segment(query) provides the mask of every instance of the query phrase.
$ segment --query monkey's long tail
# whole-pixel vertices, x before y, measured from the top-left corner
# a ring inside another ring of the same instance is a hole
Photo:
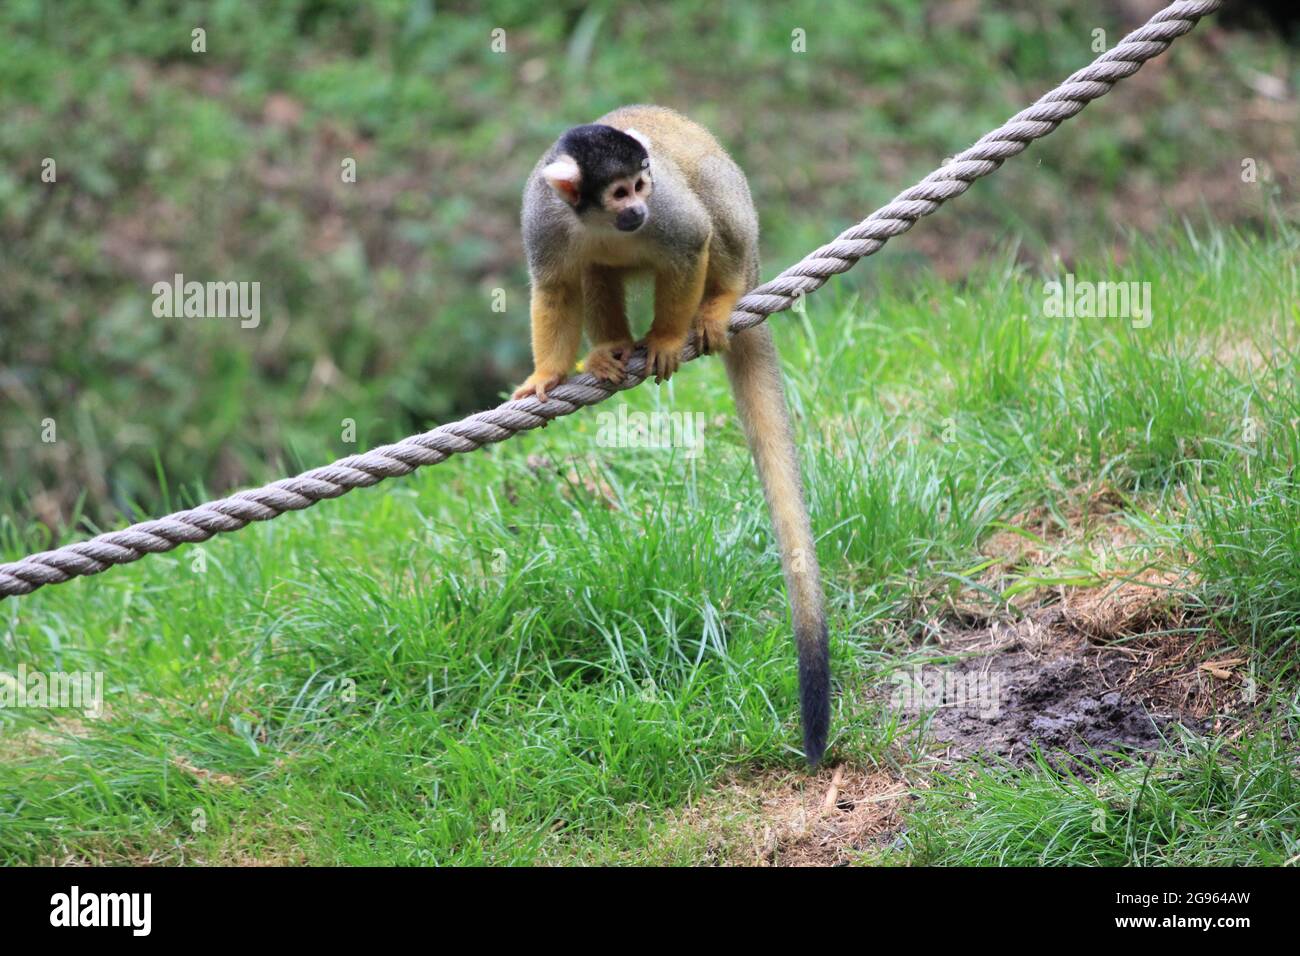
[[[797,644],[804,748],[809,765],[816,766],[825,751],[830,717],[830,683],[828,638],[819,568],[810,525],[777,354],[769,325],[759,325],[733,336],[724,358],[741,421],[762,483],[781,556]]]

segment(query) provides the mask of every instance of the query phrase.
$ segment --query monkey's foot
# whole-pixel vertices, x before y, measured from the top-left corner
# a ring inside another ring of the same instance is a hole
[[[564,381],[564,374],[553,374],[534,372],[525,382],[514,391],[511,398],[516,400],[535,395],[539,401],[543,402],[547,401],[547,391]]]
[[[701,318],[697,331],[701,354],[712,354],[727,351],[730,344],[730,337],[728,331],[729,313],[716,317]]]
[[[599,379],[619,384],[623,381],[627,362],[635,345],[630,339],[616,342],[603,343],[594,347],[584,361],[583,368]]]
[[[643,342],[647,350],[646,371],[647,377],[653,375],[657,383],[667,381],[678,368],[680,364],[680,354],[686,342],[687,334],[659,334],[652,331]]]

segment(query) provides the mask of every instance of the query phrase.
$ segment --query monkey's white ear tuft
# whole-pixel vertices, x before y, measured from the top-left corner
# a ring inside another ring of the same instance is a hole
[[[542,170],[543,178],[559,197],[571,205],[576,205],[579,197],[579,186],[581,179],[581,171],[575,160],[567,155],[562,155]]]
[[[640,132],[632,128],[627,128],[624,132],[641,144],[646,151],[650,152],[651,144],[649,138]]]

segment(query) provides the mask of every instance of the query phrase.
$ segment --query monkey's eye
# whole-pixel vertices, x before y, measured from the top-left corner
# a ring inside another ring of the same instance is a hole
[[[624,187],[620,186],[613,193],[614,198],[619,199],[627,198],[628,194],[628,190]]]
[[[635,184],[635,191],[639,193],[644,190],[645,182],[643,179],[638,179]]]

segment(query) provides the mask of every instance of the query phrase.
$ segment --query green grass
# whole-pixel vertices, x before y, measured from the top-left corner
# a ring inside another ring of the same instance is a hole
[[[900,857],[914,863],[931,865],[1064,866],[1276,866],[1295,863],[1300,847],[1295,828],[1300,819],[1300,783],[1292,757],[1296,713],[1293,709],[1273,732],[1233,745],[1190,738],[1182,742],[1188,750],[1176,758],[1157,760],[1153,766],[1132,758],[1088,781],[1057,772],[1042,763],[1032,774],[987,768],[970,775],[942,778],[921,797]]]
[[[669,384],[621,395],[633,410],[702,413],[708,423],[702,451],[600,447],[597,408],[505,444],[313,509],[0,605],[0,669],[103,670],[108,714],[96,722],[48,712],[0,711],[0,860],[21,863],[55,859],[440,863],[707,859],[703,843],[664,842],[663,820],[733,771],[799,767],[795,673],[778,563],[719,363],[695,362]],[[868,299],[839,284],[811,298],[806,317],[776,317],[830,601],[835,673],[834,757],[905,770],[921,756],[892,713],[866,696],[921,640],[958,592],[997,611],[1040,581],[1044,569],[1015,567],[999,588],[970,589],[982,542],[1032,507],[1061,524],[1102,491],[1117,496],[1142,540],[1119,559],[1188,573],[1182,595],[1202,626],[1250,651],[1264,692],[1249,743],[1192,742],[1150,772],[1127,766],[1091,783],[1058,779],[1045,770],[987,770],[917,794],[904,847],[884,860],[979,863],[1281,862],[1293,857],[1297,781],[1286,751],[1294,717],[1294,636],[1300,608],[1296,489],[1297,234],[1279,222],[1267,237],[1197,230],[1134,244],[1122,266],[1099,255],[1072,266],[1079,279],[1151,281],[1156,321],[1140,330],[1121,319],[1045,319],[1040,310],[1043,277],[1004,255],[963,283],[887,281]],[[30,534],[4,521],[0,546],[7,559],[31,549]],[[1095,574],[1090,550],[1067,555],[1079,575]],[[1104,833],[1090,829],[1091,806],[1112,807]],[[1252,442],[1241,436],[1246,409],[1255,422]]]
[[[1138,23],[1123,4],[1038,0],[938,7],[920,0],[672,3],[384,2],[355,7],[317,0],[198,2],[194,0],[10,0],[0,11],[0,512],[49,528],[160,510],[159,463],[175,487],[224,487],[265,479],[344,450],[341,421],[354,420],[361,444],[378,444],[483,404],[528,373],[527,284],[518,226],[520,191],[536,158],[566,128],[629,102],[665,102],[711,126],[745,169],[762,216],[764,275],[770,275],[870,212],[1093,58],[1094,29],[1111,45]],[[1162,58],[980,185],[893,255],[892,272],[961,275],[1014,236],[1022,261],[1073,260],[1079,250],[1128,243],[1115,224],[1145,229],[1208,208],[1220,223],[1259,229],[1296,168],[1297,103],[1257,93],[1264,76],[1295,89],[1294,62],[1277,36],[1226,30],[1214,16]],[[155,319],[151,284],[180,272],[192,280],[261,282],[262,325],[247,331],[234,322]],[[839,281],[867,295],[873,270],[857,270]],[[1243,156],[1274,172],[1242,183]],[[64,445],[39,440],[44,419],[55,419]],[[194,27],[207,29],[206,53],[189,51]],[[44,159],[57,161],[57,184],[40,181]],[[342,182],[342,159],[357,160],[357,182]],[[806,53],[792,50],[793,30],[806,30]],[[491,49],[493,29],[505,30],[506,52]]]

